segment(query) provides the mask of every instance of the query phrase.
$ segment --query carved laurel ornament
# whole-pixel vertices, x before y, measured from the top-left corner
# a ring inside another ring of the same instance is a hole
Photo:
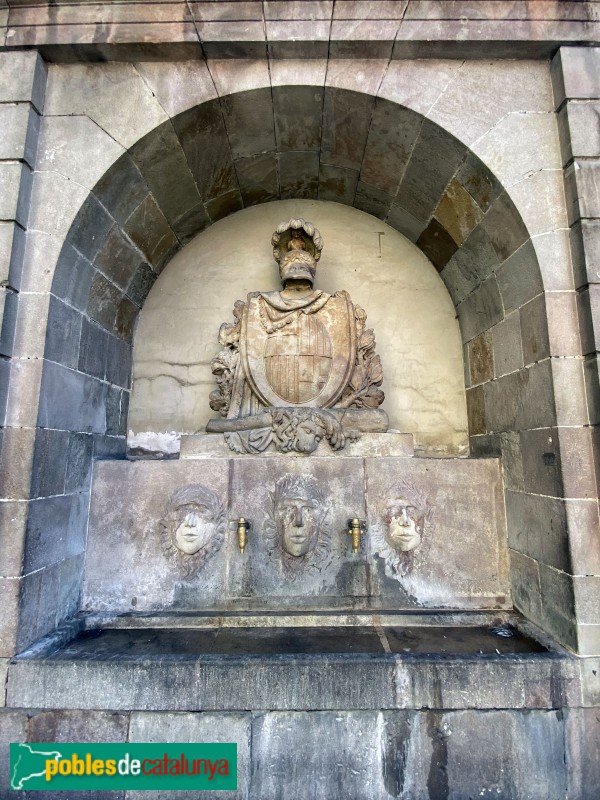
[[[199,484],[191,484],[177,489],[170,497],[163,517],[158,524],[164,553],[176,567],[184,578],[192,578],[221,547],[225,537],[227,522],[223,505],[215,493],[209,489]]]
[[[380,523],[372,527],[371,536],[373,553],[384,559],[386,575],[397,580],[409,576],[423,565],[429,552],[434,531],[434,511],[424,493],[411,483],[401,481],[390,488],[385,495],[387,498],[382,509]]]
[[[330,506],[325,496],[312,476],[301,476],[286,474],[279,479],[269,494],[270,502],[264,526],[265,537],[269,556],[279,561],[283,569],[284,576],[293,583],[303,575],[318,573],[328,566],[331,560],[331,534],[329,522]]]

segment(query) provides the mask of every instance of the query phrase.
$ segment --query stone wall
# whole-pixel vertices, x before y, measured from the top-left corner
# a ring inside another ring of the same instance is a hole
[[[145,3],[103,7],[103,34],[89,23],[90,7],[68,4],[49,11],[20,2],[4,7],[3,101],[16,135],[2,163],[5,197],[4,254],[10,243],[11,277],[6,279],[2,371],[10,373],[3,432],[5,498],[12,533],[2,577],[9,599],[3,650],[7,655],[49,629],[77,608],[83,556],[90,459],[123,455],[130,376],[130,344],[135,316],[156,276],[172,254],[202,228],[242,206],[292,195],[346,202],[387,221],[419,246],[439,271],[455,303],[466,348],[471,444],[473,453],[503,455],[507,480],[507,513],[517,607],[569,646],[583,653],[598,652],[598,627],[588,612],[598,602],[598,505],[591,430],[597,394],[593,283],[582,283],[581,257],[593,265],[589,242],[595,213],[590,184],[580,177],[593,173],[593,155],[578,171],[561,157],[553,96],[548,61],[531,61],[562,47],[554,62],[555,86],[573,87],[569,63],[583,80],[585,106],[593,105],[593,77],[568,41],[595,43],[596,7],[586,3],[541,4],[539,14],[524,4],[482,4],[478,13],[450,3],[413,2],[377,6],[379,19],[368,19],[362,3],[261,4],[154,4],[151,20]],[[568,246],[569,223],[578,242],[578,217],[563,202],[563,162],[571,198],[575,186],[583,222],[575,281]],[[51,65],[35,163],[32,148],[43,97],[44,66],[33,53],[14,49],[37,44]],[[569,101],[561,112],[563,152],[573,135]],[[282,33],[299,12],[297,43],[288,50]],[[64,64],[87,55],[92,59],[122,58],[132,63]],[[522,60],[481,60],[500,52]],[[246,19],[213,19],[233,11]],[[137,40],[147,22],[149,42]],[[421,57],[415,61],[399,59],[413,51]],[[305,36],[318,43],[304,51]]]
[[[221,323],[232,321],[233,304],[254,290],[270,291],[279,288],[277,268],[272,256],[271,235],[280,221],[300,216],[317,224],[325,243],[315,286],[332,294],[343,288],[367,312],[367,327],[373,329],[384,372],[385,407],[391,428],[414,434],[416,449],[438,455],[455,455],[468,453],[468,441],[461,339],[453,305],[436,270],[418,249],[381,221],[344,205],[305,200],[290,200],[261,205],[220,221],[196,238],[167,265],[152,288],[139,317],[134,340],[132,392],[128,424],[129,432],[195,432],[202,429],[214,414],[207,402],[215,385],[209,364],[219,350],[217,338]]]

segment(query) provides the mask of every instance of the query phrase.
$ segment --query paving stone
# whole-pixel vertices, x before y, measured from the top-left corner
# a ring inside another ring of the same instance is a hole
[[[457,171],[466,154],[466,147],[431,122],[425,121],[405,171],[397,194],[396,201],[410,210],[417,216],[427,219],[437,207],[447,186]]]
[[[44,109],[44,97],[45,93],[47,68],[43,60],[36,51],[15,51],[0,53],[0,71],[3,77],[0,83],[0,102],[31,102],[40,115]]]
[[[105,387],[101,382],[91,377],[70,370],[60,365],[45,361],[40,394],[40,402],[38,423],[41,427],[88,432],[104,432],[105,421],[104,402]]]
[[[416,243],[417,245],[431,261],[440,273],[457,250],[458,246],[450,234],[446,229],[437,219],[433,218],[427,227],[421,234]]]
[[[70,64],[50,67],[46,97],[45,114],[50,116],[75,115],[86,115],[124,148],[129,148],[140,138],[167,120],[167,114],[153,94],[150,88],[132,64],[114,62],[104,64],[100,70],[95,64]]]
[[[352,169],[360,171],[369,129],[370,122],[375,102],[375,98],[326,87],[323,111],[323,137],[321,145],[321,160],[329,165]]]
[[[52,295],[50,300],[47,319],[46,336],[44,357],[73,369],[77,369],[79,358],[79,343],[83,318],[80,312],[59,300],[56,296]]]
[[[250,784],[250,763],[251,717],[250,713],[168,713],[132,712],[128,738],[130,742],[191,742],[195,743],[208,742],[235,742],[237,746],[237,791],[227,793],[232,798],[247,798]],[[147,797],[151,800],[177,800],[178,792],[139,791],[127,793],[133,799]],[[223,795],[222,791],[214,792],[209,791],[202,794],[214,800]]]
[[[387,217],[393,200],[392,196],[383,192],[378,188],[363,182],[359,179],[354,200],[355,207],[384,221]]]
[[[169,70],[165,70],[160,62],[151,62],[148,61],[134,64],[136,69],[144,79],[163,108],[171,118],[189,109],[215,99],[217,92],[205,62],[201,61],[188,61],[172,62]],[[227,5],[226,2],[219,5]]]
[[[142,252],[147,260],[158,274],[170,258],[174,255],[178,248],[177,238],[168,223],[152,196],[148,196],[129,218],[125,226],[124,231],[131,240]]]
[[[597,48],[583,49],[575,47],[563,46],[558,51],[551,63],[551,68],[556,105],[557,109],[566,98],[595,99],[600,97],[600,81],[598,77],[598,67],[600,63],[600,55]]]
[[[495,377],[499,377],[505,374],[521,369],[523,365],[523,355],[520,313],[517,311],[510,314],[501,322],[491,328],[491,332],[493,352],[493,358]]]
[[[236,188],[235,172],[220,103],[215,100],[181,114],[172,121],[174,128],[199,191],[200,197],[204,200],[232,190]],[[211,155],[210,159],[206,157],[208,151]]]
[[[319,169],[319,199],[342,203],[349,205],[353,205],[356,189],[358,182],[358,172],[354,170],[346,169],[321,163]]]
[[[502,301],[495,275],[487,279],[462,302],[457,308],[463,341],[468,341],[502,320],[504,316]]]
[[[510,569],[511,591],[515,607],[523,613],[530,620],[538,622],[541,618],[541,603],[542,605],[539,571],[539,566],[537,561],[513,549],[509,549],[510,561]]]
[[[272,90],[273,100],[273,106],[277,147],[280,152],[288,150],[295,151],[319,150],[321,141],[321,126],[323,111],[323,92],[322,88],[293,86],[279,87],[275,86]]]
[[[577,222],[571,229],[571,235],[570,239],[573,256],[573,267],[575,275],[575,287],[579,288],[589,283],[600,283],[600,220],[588,219]]]
[[[249,157],[237,159],[235,163],[235,170],[243,201],[245,207],[275,200],[279,198],[279,190],[277,164],[277,159],[275,153],[267,153]]]
[[[569,547],[566,514],[564,504],[560,499],[533,495],[509,490],[505,492],[508,536],[509,547],[540,562],[540,568],[544,564],[566,572],[570,569]]]
[[[317,152],[305,151],[289,151],[280,153],[278,158],[281,199],[292,198],[317,198],[319,174],[319,157]]]

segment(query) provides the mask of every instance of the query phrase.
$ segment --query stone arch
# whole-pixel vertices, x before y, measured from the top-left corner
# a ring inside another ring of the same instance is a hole
[[[57,357],[59,363],[105,383],[102,388],[93,383],[87,388],[105,404],[106,433],[122,437],[130,368],[129,347],[136,315],[157,275],[178,249],[213,222],[245,206],[281,198],[312,197],[350,204],[383,220],[415,242],[439,271],[455,303],[465,343],[469,343],[472,359],[468,383],[470,434],[475,437],[498,429],[491,398],[503,389],[490,383],[503,374],[493,374],[491,328],[543,289],[535,251],[526,227],[511,198],[491,172],[464,144],[423,115],[391,101],[348,90],[310,86],[281,86],[241,92],[191,107],[149,132],[120,157],[98,181],[74,220],[59,256],[52,291],[56,298],[50,311],[49,333],[58,327],[52,323],[53,311],[74,315],[73,327],[81,326],[80,352]]]
[[[92,458],[124,457],[131,365],[131,342],[136,316],[159,272],[178,249],[213,222],[245,206],[279,198],[314,197],[350,204],[383,220],[417,244],[438,270],[455,304],[465,346],[467,398],[472,453],[499,455],[502,447],[518,457],[506,462],[508,481],[518,485],[523,437],[529,431],[557,424],[550,359],[538,363],[536,345],[547,329],[545,318],[528,328],[517,310],[544,292],[535,248],[524,221],[504,186],[466,145],[426,117],[402,105],[371,95],[334,87],[286,86],[244,91],[194,106],[151,130],[120,156],[97,182],[79,210],[62,245],[53,280],[40,393],[35,463],[41,471],[62,433],[70,434],[64,457],[84,465],[70,501],[62,501],[57,525],[85,531],[86,509],[78,492],[87,491]],[[532,559],[546,557],[509,530],[516,547]],[[78,578],[70,575],[68,591],[71,604],[76,601]],[[522,585],[520,607],[529,614],[525,581]],[[494,361],[496,338],[506,355]],[[73,537],[83,546],[84,536]]]

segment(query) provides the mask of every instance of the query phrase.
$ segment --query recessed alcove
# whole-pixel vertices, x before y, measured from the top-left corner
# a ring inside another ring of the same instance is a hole
[[[209,365],[220,349],[217,339],[220,324],[233,321],[232,310],[236,300],[245,300],[249,291],[269,291],[280,287],[270,239],[278,223],[298,216],[312,221],[320,230],[325,245],[317,274],[316,286],[330,293],[343,289],[367,312],[367,327],[373,328],[384,371],[384,405],[392,428],[414,435],[416,452],[437,456],[467,455],[468,438],[461,336],[454,306],[444,283],[427,257],[399,232],[369,214],[338,203],[301,199],[267,203],[237,212],[198,235],[165,266],[149,294],[139,316],[133,342],[133,382],[128,425],[130,446],[158,444],[158,434],[203,432],[209,418],[216,416],[207,403],[215,384]]]

